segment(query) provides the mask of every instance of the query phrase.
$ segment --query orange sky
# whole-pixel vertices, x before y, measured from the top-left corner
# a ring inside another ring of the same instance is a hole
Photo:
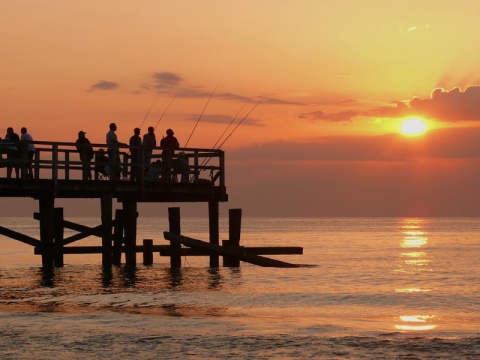
[[[215,92],[188,146],[211,148],[236,114],[238,123],[261,98],[265,98],[221,148],[226,151],[229,201],[223,208],[241,207],[248,216],[480,216],[480,198],[477,190],[479,167],[480,74],[478,45],[480,1],[409,1],[369,0],[307,1],[167,1],[1,0],[0,5],[2,41],[0,63],[0,136],[9,125],[16,130],[25,125],[35,140],[75,141],[78,130],[84,130],[91,142],[104,143],[109,122],[117,122],[119,141],[127,141],[135,127],[155,125],[160,136],[170,126],[184,146],[216,85]],[[427,119],[431,130],[422,136],[409,138],[399,134],[400,123],[409,114]],[[172,98],[173,102],[162,120],[158,122]],[[155,99],[151,112],[142,122]]]

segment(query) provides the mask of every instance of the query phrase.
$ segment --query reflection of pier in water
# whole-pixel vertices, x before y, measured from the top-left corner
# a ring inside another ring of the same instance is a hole
[[[136,253],[143,252],[144,265],[153,263],[153,252],[170,257],[171,268],[181,267],[181,256],[207,256],[210,260],[210,267],[219,267],[219,258],[223,256],[224,266],[239,266],[240,261],[259,261],[258,266],[279,266],[281,262],[261,257],[265,254],[302,254],[303,248],[244,248],[240,246],[241,209],[230,210],[229,237],[220,247],[219,230],[219,203],[228,201],[225,180],[224,152],[220,150],[187,148],[178,149],[167,162],[164,157],[162,176],[151,182],[144,175],[145,148],[136,149],[140,152],[139,163],[133,163],[129,151],[135,147],[120,147],[120,163],[115,165],[110,158],[109,169],[119,169],[106,176],[100,174],[99,165],[107,166],[95,157],[92,162],[80,162],[76,143],[44,142],[35,142],[36,152],[32,165],[33,177],[27,176],[27,169],[30,163],[26,156],[12,160],[0,159],[0,165],[19,167],[21,176],[17,179],[0,178],[0,198],[28,197],[38,200],[39,212],[34,214],[34,218],[39,221],[40,240],[1,226],[0,234],[32,246],[35,254],[41,255],[43,268],[63,267],[65,254],[75,254],[98,253],[102,255],[102,265],[108,268],[119,264],[124,253],[126,266],[136,267]],[[197,243],[185,249],[178,240],[181,235],[180,207],[169,208],[169,222],[170,246],[154,245],[152,239],[144,239],[143,245],[137,245],[137,205],[142,202],[157,203],[180,203],[187,202],[208,204],[209,240],[207,246]],[[55,199],[99,199],[101,214],[100,225],[91,227],[65,220],[62,208],[55,207]],[[101,237],[101,246],[75,246],[71,245],[91,236]],[[156,146],[152,153],[152,161],[162,159],[162,148]],[[114,200],[122,204],[122,209],[117,209],[112,219]],[[75,230],[77,234],[64,238],[64,229]],[[96,152],[106,144],[91,144]],[[180,154],[182,158],[182,167],[177,166]],[[85,175],[93,171],[95,175],[90,178]],[[28,142],[19,142],[22,149]],[[132,181],[132,173],[137,174]],[[139,173],[137,167],[143,169]]]

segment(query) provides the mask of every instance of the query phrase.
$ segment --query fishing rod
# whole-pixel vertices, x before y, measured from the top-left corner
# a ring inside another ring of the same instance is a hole
[[[234,132],[243,122],[252,112],[264,99],[264,97],[262,97],[254,106],[242,119],[235,127],[225,139],[218,147],[217,150],[220,149],[223,144],[231,137]],[[211,159],[211,157],[210,156],[202,166],[206,166]],[[246,105],[245,103],[244,106]]]
[[[158,98],[160,93],[157,92],[157,95],[151,105],[141,124],[140,129],[141,129],[150,112],[153,107],[153,106],[156,102]]]
[[[237,113],[232,119],[228,125],[212,147],[212,149],[215,149],[216,146],[220,141],[223,137],[224,135],[233,123],[244,108],[249,101],[248,99],[243,105],[239,111]],[[201,164],[201,166],[203,166],[207,164],[211,158],[212,157],[208,158],[204,158],[204,159]]]
[[[186,148],[199,122],[205,111],[205,110],[214,94],[220,82],[219,80],[216,85],[209,98],[206,104],[197,121],[187,141],[185,145]]]
[[[173,97],[170,102],[165,109],[161,116],[157,122],[156,126],[155,127],[154,129],[155,131],[158,126],[160,122],[171,105],[175,99],[175,97]]]
[[[226,128],[220,136],[216,142],[212,147],[212,149],[216,149],[215,148],[218,143],[222,138],[233,123],[236,119],[240,113],[249,101],[248,99],[243,105],[239,111],[237,113],[232,119],[228,126]]]
[[[217,149],[220,149],[225,142],[230,138],[235,131],[243,122],[250,114],[264,99],[264,97],[262,97],[255,105],[235,127],[225,139],[218,147]]]

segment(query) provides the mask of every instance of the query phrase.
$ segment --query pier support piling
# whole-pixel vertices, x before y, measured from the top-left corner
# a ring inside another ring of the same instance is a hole
[[[219,246],[219,201],[208,201],[209,219],[209,234],[210,244]],[[210,267],[215,268],[219,267],[219,254],[211,254],[210,257]]]
[[[144,239],[143,242],[143,264],[146,265],[152,265],[153,263],[153,239]]]
[[[101,196],[101,211],[102,233],[102,263],[103,267],[110,268],[112,265],[112,201],[112,193],[106,193]]]
[[[64,267],[64,250],[63,252],[64,228],[63,223],[64,219],[64,215],[63,208],[55,208],[54,211],[54,267]]]
[[[54,264],[54,198],[53,194],[46,194],[39,198],[40,227],[40,237],[42,253],[42,267],[45,269],[49,269],[53,268]]]
[[[116,209],[115,214],[115,220],[113,239],[113,258],[112,260],[113,264],[117,266],[121,264],[121,260],[122,250],[124,231],[123,210],[119,209]]]
[[[229,209],[229,240],[223,241],[222,244],[227,247],[237,248],[240,246],[241,228],[242,209]],[[223,258],[223,267],[240,267],[240,261],[238,257],[234,257],[226,255]]]
[[[169,232],[179,235],[181,234],[180,215],[180,207],[168,207],[169,225]],[[172,254],[170,257],[171,268],[181,268],[181,256],[177,254]],[[171,242],[172,249],[180,249],[181,245],[175,242]]]
[[[125,232],[125,262],[126,266],[132,268],[136,267],[136,246],[137,224],[137,203],[134,199],[130,199],[130,198],[123,201],[124,218]]]

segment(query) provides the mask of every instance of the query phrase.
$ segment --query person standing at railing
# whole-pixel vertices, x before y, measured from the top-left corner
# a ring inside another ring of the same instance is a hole
[[[15,169],[15,174],[17,179],[19,179],[20,162],[18,162],[20,158],[20,154],[19,145],[20,137],[14,131],[12,127],[9,127],[5,136],[5,139],[11,143],[7,145],[7,178],[11,178],[12,174],[12,169]]]
[[[135,127],[134,132],[134,136],[130,137],[129,142],[131,158],[131,171],[130,180],[135,181],[140,179],[140,172],[142,171],[141,156],[141,152],[142,140],[140,136],[140,129]]]
[[[115,123],[111,123],[109,126],[109,130],[106,135],[106,143],[108,148],[108,152],[110,163],[110,177],[113,179],[118,179],[120,176],[120,161],[119,146],[122,145],[126,146],[126,144],[118,141],[116,133],[117,127]]]
[[[162,181],[166,181],[168,182],[172,180],[171,174],[172,166],[172,161],[174,150],[180,147],[179,143],[176,137],[174,137],[174,133],[172,129],[167,129],[166,132],[167,136],[162,138],[160,142],[160,147],[163,149],[162,154],[162,162],[163,166],[162,177]]]
[[[33,179],[33,168],[32,164],[36,149],[34,144],[33,143],[33,139],[31,135],[27,132],[27,128],[22,126],[21,131],[20,141],[27,141],[26,148],[26,157],[28,161],[26,165],[27,174],[27,178]]]
[[[144,133],[142,145],[144,147],[145,165],[145,172],[147,172],[149,167],[151,164],[153,149],[157,145],[156,138],[154,131],[154,127],[150,126],[149,128],[148,126],[148,131],[145,135]]]
[[[78,133],[78,138],[76,141],[76,147],[79,153],[80,159],[82,162],[82,180],[92,180],[91,169],[91,161],[94,156],[94,152],[91,144],[89,140],[85,137],[86,132],[80,131]]]

